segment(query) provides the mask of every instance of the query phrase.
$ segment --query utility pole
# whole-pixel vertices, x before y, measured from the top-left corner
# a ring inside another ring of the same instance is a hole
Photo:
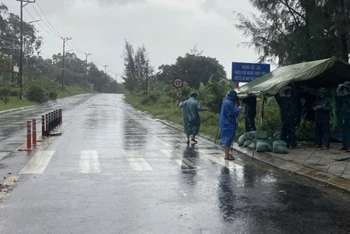
[[[19,74],[20,92],[19,98],[22,99],[23,99],[23,8],[30,3],[35,3],[35,0],[18,0],[16,1],[20,1],[20,63]],[[23,4],[24,3],[26,4]]]
[[[148,96],[148,71],[149,73],[148,67],[148,63],[146,63],[146,88],[145,86],[146,90],[146,96]]]
[[[85,53],[86,57],[85,63],[86,65],[85,82],[85,88],[87,88],[87,62],[88,56],[91,56],[93,54],[89,53]]]
[[[62,91],[64,91],[64,77],[65,61],[65,46],[66,42],[72,39],[73,38],[67,38],[69,37],[63,38],[64,37],[60,38],[63,40],[63,48],[62,63],[62,75],[61,79]]]
[[[103,65],[105,68],[105,75],[106,73],[106,68],[109,66],[107,65]]]

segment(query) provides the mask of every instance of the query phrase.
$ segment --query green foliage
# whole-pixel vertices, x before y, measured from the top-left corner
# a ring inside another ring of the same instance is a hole
[[[42,88],[40,84],[32,83],[34,84],[29,85],[27,89],[26,90],[25,95],[27,99],[31,101],[36,102],[42,103],[48,101],[48,96],[44,88]]]
[[[202,83],[199,89],[199,93],[203,101],[203,105],[205,105],[211,112],[215,113],[219,113],[220,111],[222,102],[226,95],[228,91],[232,89],[231,83],[227,80],[214,81],[211,78],[205,87]]]
[[[6,105],[9,101],[8,95],[9,96],[11,91],[11,87],[8,85],[4,86],[0,86],[0,100],[4,102]]]
[[[178,57],[176,63],[171,65],[161,65],[159,68],[160,71],[157,75],[158,79],[166,84],[171,85],[173,78],[177,76],[181,78],[191,87],[198,89],[201,83],[206,85],[210,79],[214,81],[218,81],[222,79],[226,79],[226,73],[223,66],[214,58],[202,56],[203,55],[196,53],[192,54],[187,53],[184,57]]]
[[[150,113],[157,118],[169,120],[181,125],[183,124],[182,115],[182,110],[175,107],[176,96],[176,92],[174,88],[167,90],[165,84],[163,84],[164,91],[158,83],[157,87],[160,89],[150,90],[148,97],[145,97],[143,91],[137,94],[126,93],[126,101],[133,105],[136,108]],[[198,100],[203,107],[211,107],[206,111],[200,113],[201,119],[201,132],[213,138],[216,138],[219,125],[219,117],[217,109],[219,100],[223,101],[221,96],[225,96],[226,92],[232,88],[230,82],[218,82],[210,81],[207,85],[201,84],[198,91]],[[257,108],[257,115],[255,121],[257,127],[259,131],[267,131],[270,136],[280,131],[281,125],[279,107],[274,98],[272,97],[265,100],[264,115],[263,125],[261,125],[260,117],[261,101],[258,97]],[[296,129],[296,133],[299,138],[309,141],[312,141],[314,137],[314,124],[306,121],[302,121],[300,126]],[[244,120],[244,116],[242,113],[238,118],[238,127],[235,139],[237,140],[245,131]],[[185,84],[183,92],[180,89],[180,101],[187,99],[189,96],[189,92],[196,91]],[[217,138],[220,139],[220,133]]]
[[[56,99],[58,94],[58,91],[56,87],[55,88],[55,84],[52,80],[46,79],[37,79],[33,81],[27,81],[25,87],[25,97],[30,101],[42,103],[47,101],[50,99]]]
[[[302,120],[299,126],[296,130],[296,135],[297,135],[299,139],[310,140],[308,141],[313,141],[315,136],[314,135],[315,124],[312,122],[304,120]]]
[[[274,97],[268,98],[265,103],[264,112],[264,116],[263,125],[261,126],[261,130],[267,131],[271,134],[273,134],[280,130],[281,126],[280,115],[280,110],[278,105]],[[260,112],[261,106],[261,101],[260,100],[257,104],[257,108],[259,114]],[[256,118],[256,123],[260,123],[260,116],[258,115]]]
[[[341,57],[344,61],[348,62],[349,46],[349,31],[346,26],[350,24],[350,1],[346,0],[337,1],[331,0],[318,1],[300,0],[263,0],[250,0],[254,7],[261,11],[261,15],[257,16],[253,15],[253,20],[248,19],[244,15],[237,13],[238,19],[240,23],[236,25],[238,29],[242,30],[244,34],[252,40],[242,44],[253,48],[260,54],[260,61],[278,61],[279,65],[286,65],[306,61],[321,59],[333,56]]]
[[[125,41],[124,52],[124,73],[125,87],[128,91],[135,92],[146,89],[146,79],[151,76],[152,76],[153,70],[149,63],[150,63],[147,50],[144,46],[138,48],[136,52],[131,44]]]

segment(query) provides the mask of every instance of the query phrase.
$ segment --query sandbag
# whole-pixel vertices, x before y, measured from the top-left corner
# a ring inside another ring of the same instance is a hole
[[[252,141],[254,139],[249,135],[251,134],[245,133],[244,134],[240,136],[238,140],[238,144],[239,146],[243,146],[245,141],[250,140]]]
[[[255,144],[253,141],[249,146],[248,144],[248,149],[253,150],[255,150]]]
[[[273,135],[273,140],[276,141],[280,140],[281,138],[281,132],[278,132]]]
[[[255,139],[262,140],[267,140],[269,136],[268,131],[253,131],[249,132],[249,134],[253,139],[257,138]]]
[[[287,154],[288,152],[288,150],[287,143],[281,140],[278,140],[273,142],[273,150],[272,148],[273,153],[280,154]]]
[[[243,145],[243,147],[248,147],[252,142],[252,140],[246,140]]]
[[[269,143],[270,142],[260,140],[258,141],[257,142],[256,147],[256,151],[259,152],[267,152],[272,151],[271,146]]]

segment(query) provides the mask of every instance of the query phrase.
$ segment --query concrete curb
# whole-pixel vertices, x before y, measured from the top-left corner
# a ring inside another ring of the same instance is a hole
[[[271,153],[260,153],[256,152],[253,158],[252,157],[252,152],[246,148],[239,147],[237,143],[233,143],[233,150],[234,150],[247,156],[272,166],[280,169],[306,177],[330,186],[335,188],[343,190],[350,193],[350,181],[346,179],[317,170],[292,162],[273,156]],[[182,127],[175,123],[164,120],[156,119],[158,121],[177,131],[182,131]],[[199,137],[200,137],[213,142],[214,143],[213,139],[206,135],[200,134]]]
[[[282,159],[274,156],[270,153],[262,153],[256,152],[253,159],[256,159],[267,164],[277,168],[297,174],[317,181],[328,185],[345,191],[350,192],[350,181],[346,179],[333,175],[302,165]],[[245,148],[239,147],[237,143],[234,143],[233,148],[234,150],[252,158],[252,151]]]

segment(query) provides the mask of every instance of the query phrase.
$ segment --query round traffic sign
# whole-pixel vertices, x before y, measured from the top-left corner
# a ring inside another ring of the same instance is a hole
[[[183,82],[181,78],[177,77],[173,79],[173,86],[176,88],[181,88],[183,86]]]

